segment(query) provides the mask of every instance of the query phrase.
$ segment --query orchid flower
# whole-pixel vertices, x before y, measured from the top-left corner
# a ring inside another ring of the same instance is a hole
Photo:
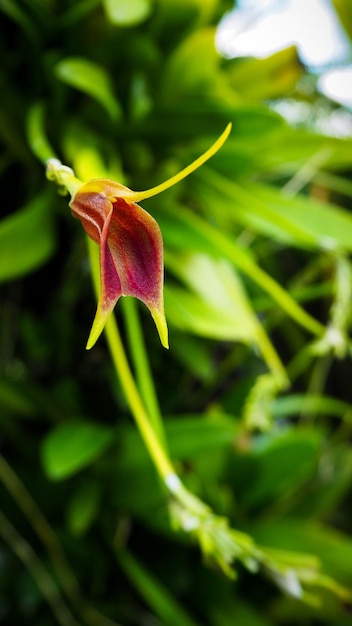
[[[163,245],[161,232],[155,219],[136,203],[160,193],[174,185],[199,167],[219,150],[232,130],[229,123],[225,130],[215,143],[195,161],[165,182],[145,191],[136,192],[121,184],[108,179],[95,179],[82,183],[72,175],[67,174],[67,167],[60,180],[72,195],[70,205],[73,215],[80,220],[88,236],[100,246],[100,292],[96,313],[87,344],[87,349],[91,348],[99,337],[109,316],[120,296],[134,296],[143,302],[148,308],[155,322],[162,345],[168,348],[168,332],[164,310],[163,293]],[[54,178],[53,174],[49,172],[48,177]]]

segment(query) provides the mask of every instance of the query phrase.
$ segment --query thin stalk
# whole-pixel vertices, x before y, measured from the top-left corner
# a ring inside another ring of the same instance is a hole
[[[166,450],[167,446],[164,428],[156,392],[147,354],[136,301],[132,298],[123,298],[122,303],[122,308],[125,319],[127,335],[134,367],[135,368],[137,385],[149,416],[160,441]]]
[[[262,354],[280,389],[288,388],[289,380],[285,368],[280,359],[267,334],[262,326],[258,322],[256,329],[258,344]]]

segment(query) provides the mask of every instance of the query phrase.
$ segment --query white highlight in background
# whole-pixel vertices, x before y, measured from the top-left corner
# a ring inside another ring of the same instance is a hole
[[[228,57],[251,56],[263,58],[294,43],[297,47],[302,61],[312,68],[316,68],[344,61],[349,55],[349,44],[331,4],[330,0],[267,0],[259,3],[248,0],[242,0],[235,9],[224,18],[219,26],[217,38],[217,46],[220,52]]]

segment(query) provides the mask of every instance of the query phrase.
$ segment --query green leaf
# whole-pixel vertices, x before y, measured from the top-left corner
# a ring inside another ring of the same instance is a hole
[[[258,138],[262,138],[266,148],[269,140],[267,134],[285,127],[285,122],[277,113],[260,104],[228,106],[221,104],[216,107],[212,101],[204,100],[189,99],[185,102],[174,101],[164,108],[153,112],[140,124],[140,132],[146,136],[161,140],[164,146],[167,142],[180,142],[191,138],[195,140],[191,147],[182,146],[182,165],[188,165],[190,161],[198,156],[210,145],[209,136],[218,137],[221,131],[228,123],[232,122],[236,139],[248,143],[249,141],[257,143]],[[215,158],[220,157],[222,151]]]
[[[220,76],[219,72],[220,56],[215,47],[215,30],[212,26],[191,33],[189,37],[181,42],[180,44],[168,59],[162,79],[162,97],[164,101],[173,102],[182,99],[183,97],[192,95],[198,98],[212,92]]]
[[[290,198],[285,197],[285,195],[273,187],[262,185],[252,183],[250,189],[254,197],[265,203],[277,216],[279,222],[284,218],[289,220],[293,226],[302,230],[315,239],[318,245],[324,248],[336,248],[341,247],[351,251],[352,249],[352,217],[350,213],[343,209],[332,204],[327,204],[306,196],[300,195]]]
[[[52,212],[49,195],[43,194],[33,199],[27,206],[0,221],[0,281],[13,280],[34,270],[47,261],[54,251],[55,245],[55,239],[53,227]]]
[[[181,333],[178,334],[176,342],[173,338],[172,352],[182,364],[184,368],[190,371],[192,375],[201,380],[205,380],[213,377],[213,362],[212,343],[205,342],[202,338],[197,338]]]
[[[176,328],[183,331],[214,339],[227,340],[236,340],[249,341],[248,330],[240,324],[240,317],[236,317],[236,311],[229,315],[227,313],[205,301],[199,296],[185,289],[169,284],[164,286],[166,315],[169,323]]]
[[[228,66],[228,74],[231,85],[241,97],[247,101],[274,98],[284,95],[292,91],[303,71],[303,67],[298,57],[296,46],[291,46],[263,59],[251,59],[241,60],[237,59]]]
[[[322,416],[326,416],[330,417],[335,416],[340,418],[350,424],[352,424],[352,405],[348,403],[338,399],[324,395],[305,393],[303,394],[291,394],[287,396],[275,399],[272,404],[271,410],[273,415],[276,419],[281,419],[288,416],[311,415],[314,417]]]
[[[121,107],[113,92],[113,87],[110,78],[104,69],[96,63],[85,58],[81,57],[70,57],[62,60],[55,65],[55,75],[63,82],[91,96],[95,99],[106,109],[112,120],[116,121],[121,118]]]
[[[244,273],[268,293],[290,316],[309,330],[319,335],[323,332],[324,327],[303,310],[283,287],[276,282],[271,276],[262,270],[259,264],[255,262],[249,250],[238,244],[230,234],[224,233],[214,226],[194,213],[177,204],[174,208],[174,214],[171,221],[177,224],[178,231],[176,235],[167,223],[167,219],[163,224],[164,228],[162,228],[166,242],[186,249],[192,241],[192,234],[194,234],[193,250],[208,251],[212,256],[226,258],[233,263],[238,270]],[[163,205],[169,210],[171,206]],[[263,331],[261,338],[263,347]],[[184,237],[179,236],[184,233]]]
[[[313,198],[300,194],[293,197],[286,197],[285,192],[272,186],[252,182],[241,185],[227,179],[210,168],[205,168],[200,172],[196,173],[191,183],[196,193],[209,208],[215,206],[217,211],[254,230],[285,244],[289,243],[300,247],[311,248],[335,249],[341,247],[352,251],[352,216],[345,210],[332,204],[328,205]]]
[[[103,453],[113,440],[113,430],[107,426],[78,420],[74,420],[60,425],[50,432],[48,436],[44,439],[42,446],[42,461],[46,472],[49,477],[54,480],[61,480],[74,474],[94,461]]]
[[[305,432],[288,431],[280,435],[271,433],[258,439],[256,447],[249,452],[247,456],[233,458],[234,479],[240,499],[249,507],[262,507],[273,501],[278,502],[294,489],[305,482],[309,477],[313,476],[322,443],[322,437],[317,429]],[[245,474],[240,473],[242,467]]]
[[[103,0],[103,4],[108,20],[113,24],[122,27],[130,27],[135,26],[145,21],[149,16],[151,12],[152,6],[151,0]]]
[[[232,267],[225,260],[216,260],[203,254],[186,254],[172,255],[167,251],[165,258],[167,267],[186,283],[195,293],[185,292],[176,287],[168,287],[166,291],[167,302],[171,297],[171,303],[167,305],[167,314],[179,328],[191,330],[197,334],[224,339],[244,339],[248,341],[256,341],[256,320],[239,278]]]
[[[177,288],[171,305],[167,306],[167,314],[176,326],[182,324],[184,330],[188,329],[197,334],[223,339],[240,339],[257,345],[261,351],[269,367],[277,374],[278,380],[284,381],[285,377],[281,364],[264,330],[258,322],[255,314],[247,297],[240,278],[231,264],[223,259],[214,259],[207,255],[190,253],[176,256],[167,251],[165,258],[167,266],[197,294],[182,292]],[[166,290],[167,296],[170,300],[170,291]]]
[[[316,246],[318,242],[317,238],[307,232],[304,225],[297,225],[292,221],[290,212],[282,215],[274,211],[272,207],[258,198],[255,193],[251,193],[251,188],[247,183],[245,187],[219,174],[210,168],[204,168],[201,172],[197,173],[191,182],[192,188],[204,206],[208,207],[210,214],[215,213],[221,218],[226,219],[228,223],[240,224],[250,228],[256,232],[268,235],[275,240],[286,243],[293,243],[307,247]]]

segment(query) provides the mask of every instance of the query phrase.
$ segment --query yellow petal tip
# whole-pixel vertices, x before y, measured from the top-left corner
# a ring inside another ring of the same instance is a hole
[[[161,312],[158,308],[150,308],[150,311],[155,323],[159,336],[161,343],[164,348],[169,349],[168,334],[168,330],[165,315],[163,309]]]
[[[106,313],[102,313],[98,307],[92,326],[87,342],[86,346],[86,350],[90,350],[94,346],[101,334],[104,329],[107,320],[109,316],[111,311],[107,311]]]

